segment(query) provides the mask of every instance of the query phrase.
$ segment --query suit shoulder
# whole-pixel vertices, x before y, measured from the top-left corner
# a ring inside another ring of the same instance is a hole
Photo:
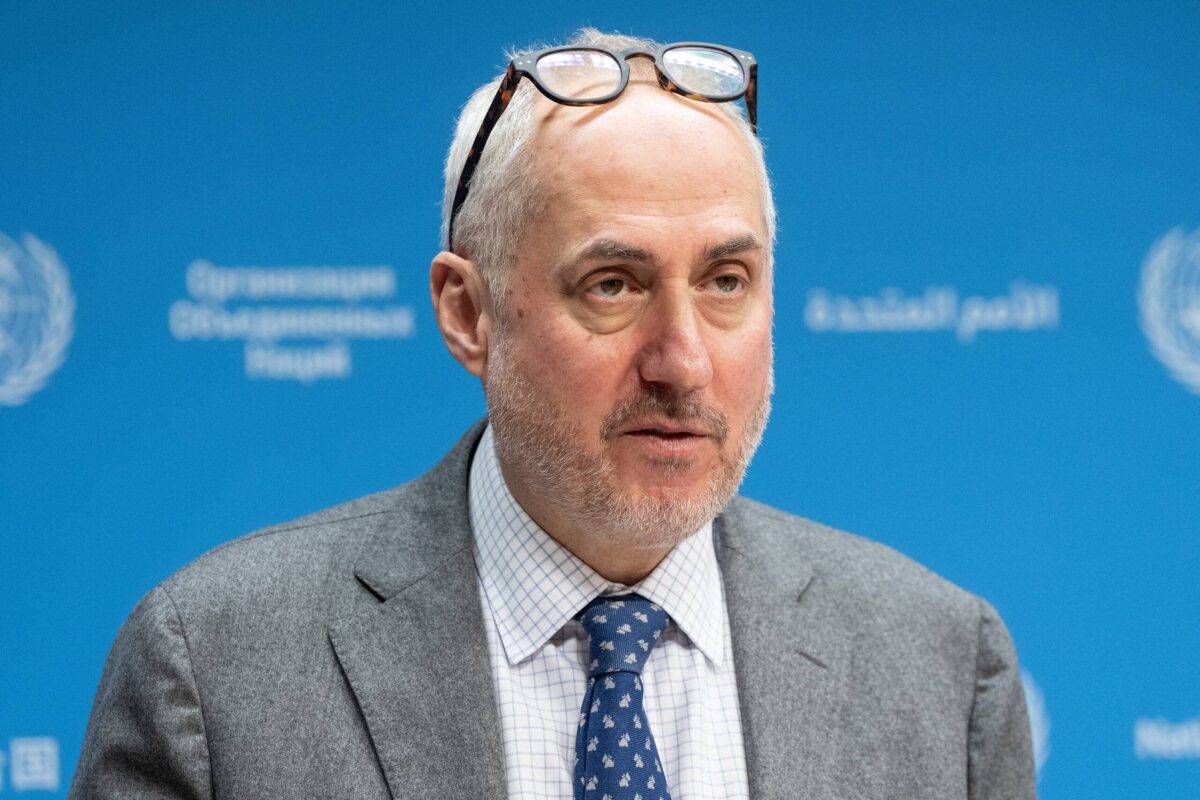
[[[293,602],[299,597],[313,594],[315,588],[333,576],[348,577],[358,556],[381,531],[394,529],[394,516],[402,511],[410,500],[409,482],[391,489],[361,497],[284,522],[262,528],[223,543],[200,555],[158,584],[186,613],[187,607],[205,608],[231,601],[275,600],[289,594]]]
[[[841,530],[738,495],[730,504],[727,513],[732,513],[747,532],[747,538],[778,552],[791,561],[809,564],[820,579],[848,598],[857,599],[867,609],[882,613],[889,609],[900,613],[931,612],[956,618],[960,622],[975,625],[988,605],[985,601],[890,546],[861,535]]]
[[[356,597],[353,593],[331,591],[331,586],[355,581],[356,567],[370,561],[391,568],[401,581],[409,574],[422,574],[465,545],[461,532],[466,526],[466,477],[471,453],[485,422],[477,421],[439,462],[423,474],[403,484],[279,524],[257,530],[207,551],[159,584],[186,616],[190,608],[195,619],[213,621],[218,607],[241,620],[258,614],[264,618],[284,613],[330,616],[342,611],[330,597]]]

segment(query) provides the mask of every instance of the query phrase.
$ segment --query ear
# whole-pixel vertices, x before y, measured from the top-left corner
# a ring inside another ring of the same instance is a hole
[[[432,261],[430,271],[430,293],[436,321],[449,351],[468,371],[482,379],[487,359],[488,343],[492,321],[490,298],[483,280],[473,262],[447,251],[441,251]]]

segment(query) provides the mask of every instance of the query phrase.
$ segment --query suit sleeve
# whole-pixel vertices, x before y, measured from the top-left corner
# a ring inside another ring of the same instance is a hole
[[[212,797],[211,775],[205,727],[182,621],[175,605],[166,590],[158,586],[145,596],[131,613],[119,633],[107,659],[87,727],[80,759],[69,794],[70,800],[106,800],[118,798],[190,799]]]
[[[1016,654],[1009,632],[994,608],[982,599],[975,672],[974,698],[969,727],[968,746],[968,795],[971,800],[1034,800],[1036,793],[1030,729]]]

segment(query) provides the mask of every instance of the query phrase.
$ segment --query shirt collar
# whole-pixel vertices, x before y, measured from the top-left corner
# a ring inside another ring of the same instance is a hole
[[[469,495],[476,561],[484,594],[510,666],[515,665],[532,655],[597,595],[635,592],[663,607],[677,626],[713,663],[721,665],[725,656],[726,619],[722,585],[714,548],[711,520],[675,547],[646,578],[632,587],[608,581],[539,527],[512,496],[501,473],[489,424],[477,448],[470,468]]]

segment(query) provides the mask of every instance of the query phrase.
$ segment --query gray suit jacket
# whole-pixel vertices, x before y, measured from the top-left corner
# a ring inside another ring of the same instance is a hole
[[[431,472],[410,483],[241,538],[199,558],[146,594],[123,626],[106,662],[71,791],[71,798],[504,798],[503,753],[476,580],[467,498],[469,458],[483,428],[480,421]],[[1027,718],[1015,655],[1008,633],[993,608],[888,548],[737,497],[715,521],[714,534],[728,604],[751,792],[754,798],[1033,798],[1034,788]]]

